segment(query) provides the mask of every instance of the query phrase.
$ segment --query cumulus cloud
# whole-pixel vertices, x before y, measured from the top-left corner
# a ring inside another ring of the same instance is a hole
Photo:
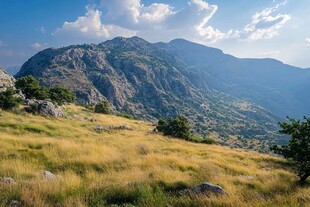
[[[310,38],[306,38],[305,40],[306,46],[310,46]]]
[[[44,49],[48,47],[48,44],[47,43],[41,44],[37,42],[36,42],[32,44],[31,43],[31,47],[36,50],[40,50]]]
[[[78,17],[76,21],[72,22],[64,22],[64,23],[62,27],[57,29],[53,35],[66,34],[78,36],[91,39],[96,40],[100,39],[101,40],[115,36],[116,34],[120,36],[131,36],[135,34],[135,32],[120,27],[116,25],[108,24],[109,25],[104,25],[101,21],[101,17],[102,13],[97,9],[95,9],[90,7],[86,7],[87,11],[85,15],[85,16]]]
[[[278,9],[281,6],[285,5],[288,1],[285,1],[278,4],[273,7],[264,9],[263,11],[258,12],[254,15],[252,17],[252,21],[244,27],[243,31],[238,31],[239,35],[241,39],[247,39],[251,41],[255,40],[264,39],[270,39],[274,37],[279,34],[279,29],[284,26],[285,23],[291,19],[291,16],[287,14],[274,14]]]
[[[262,39],[269,39],[277,35],[279,30],[291,17],[286,14],[275,14],[279,7],[285,5],[286,2],[279,3],[273,7],[265,9],[253,15],[250,23],[240,30],[232,29],[226,32],[223,32],[208,23],[218,10],[218,6],[210,4],[205,0],[188,0],[188,4],[184,8],[177,10],[168,4],[160,3],[154,3],[147,6],[141,3],[141,0],[101,0],[100,6],[96,8],[88,6],[85,15],[79,17],[74,21],[70,22],[66,22],[52,34],[56,35],[66,35],[72,40],[74,39],[85,42],[90,41],[98,42],[118,36],[130,37],[136,35],[146,38],[151,41],[155,41],[171,39],[179,37],[203,43],[210,43],[225,39],[246,39],[252,41]]]

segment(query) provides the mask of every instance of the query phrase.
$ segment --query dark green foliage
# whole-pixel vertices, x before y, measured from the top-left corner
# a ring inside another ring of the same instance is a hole
[[[215,139],[208,137],[207,137],[201,141],[203,142],[201,143],[212,144],[217,144],[217,141]]]
[[[22,101],[22,99],[18,97],[16,97],[13,95],[17,93],[16,92],[13,88],[9,88],[5,91],[0,93],[0,108],[4,110],[10,110],[14,108],[18,107],[18,106]]]
[[[98,113],[107,114],[111,114],[112,112],[112,110],[111,110],[109,102],[103,101],[103,102],[96,104],[95,108],[95,112]]]
[[[59,105],[63,105],[65,103],[70,103],[74,102],[76,98],[74,94],[67,88],[59,86],[56,86],[49,89],[49,93],[50,99],[54,102],[58,103]]]
[[[38,80],[36,80],[33,76],[29,75],[18,79],[17,79],[15,84],[16,88],[21,90],[26,97],[26,99],[33,99],[44,100],[49,98],[48,90],[40,85]]]
[[[287,159],[294,169],[299,177],[301,183],[304,183],[310,175],[310,118],[304,117],[304,121],[297,120],[287,117],[291,123],[287,123],[283,122],[279,124],[281,128],[280,133],[286,134],[291,136],[288,145],[280,146],[274,146],[270,148],[277,154],[283,155]]]
[[[183,139],[188,140],[191,138],[191,134],[190,131],[191,127],[189,125],[188,120],[186,117],[182,116],[179,116],[175,118],[176,119],[170,117],[167,123],[165,120],[161,119],[159,119],[157,129],[159,132],[163,132],[165,134],[163,135],[168,135],[179,138]]]

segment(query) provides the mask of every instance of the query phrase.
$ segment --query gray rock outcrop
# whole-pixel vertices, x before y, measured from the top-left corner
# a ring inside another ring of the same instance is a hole
[[[0,92],[2,92],[6,90],[6,89],[10,87],[14,87],[14,85],[15,79],[10,75],[2,69],[0,67]]]
[[[26,100],[25,103],[28,106],[24,109],[28,112],[38,113],[38,114],[49,117],[55,117],[57,118],[66,117],[66,115],[61,109],[57,107],[52,103],[48,101],[42,100]]]
[[[205,182],[201,184],[193,187],[192,188],[183,190],[178,193],[181,195],[226,195],[227,193],[225,189],[224,189],[220,186],[216,185],[206,182]]]

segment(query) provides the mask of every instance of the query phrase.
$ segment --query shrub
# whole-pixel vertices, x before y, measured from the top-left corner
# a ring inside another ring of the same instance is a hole
[[[33,76],[29,75],[18,79],[17,79],[15,84],[16,88],[21,90],[27,99],[32,99],[34,98],[40,100],[44,100],[49,98],[48,90],[45,88],[39,85],[39,81],[34,78]]]
[[[107,114],[111,114],[112,112],[112,110],[111,110],[109,102],[105,101],[102,102],[95,105],[95,112],[98,113]]]
[[[55,102],[60,105],[63,105],[65,103],[70,103],[74,102],[76,98],[74,94],[67,88],[59,86],[56,86],[49,89],[49,93],[50,99],[54,102]]]
[[[22,101],[22,99],[13,95],[17,94],[16,93],[16,92],[13,88],[9,88],[5,91],[0,93],[0,108],[4,110],[10,110],[19,106],[19,105]]]
[[[215,139],[208,137],[207,137],[201,141],[201,143],[210,144],[217,144],[217,141]]]
[[[179,116],[174,119],[175,118],[169,118],[167,123],[165,120],[161,119],[159,119],[157,127],[156,126],[157,130],[164,133],[164,135],[171,135],[171,136],[183,139],[188,140],[191,138],[191,134],[190,131],[191,127],[189,125],[188,120],[186,117],[182,116]]]

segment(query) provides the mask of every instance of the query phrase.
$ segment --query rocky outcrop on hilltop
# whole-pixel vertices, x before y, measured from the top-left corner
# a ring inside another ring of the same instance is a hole
[[[6,91],[5,90],[9,87],[14,87],[14,83],[15,79],[10,75],[2,69],[0,67],[0,92]]]

